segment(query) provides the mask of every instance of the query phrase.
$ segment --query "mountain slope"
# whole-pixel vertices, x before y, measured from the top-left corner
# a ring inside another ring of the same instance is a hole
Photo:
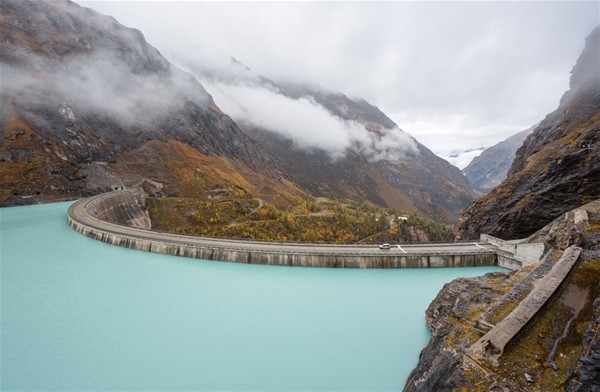
[[[484,232],[503,238],[519,238],[528,236],[564,212],[584,204],[600,196],[600,109],[600,26],[587,37],[585,47],[572,71],[569,90],[563,96],[557,110],[547,116],[527,138],[517,153],[506,180],[487,195],[476,200],[472,207],[464,211],[455,228],[455,234],[460,238],[473,238]]]
[[[333,198],[346,198],[421,213],[443,222],[455,222],[460,211],[469,204],[473,194],[467,180],[458,169],[434,154],[411,136],[399,129],[397,125],[376,107],[361,99],[351,99],[343,94],[298,84],[278,83],[257,74],[233,59],[227,74],[204,70],[201,63],[189,66],[213,94],[218,103],[225,108],[248,135],[255,139],[266,149],[289,179],[311,194]],[[279,117],[294,118],[293,124],[279,121]],[[263,107],[268,107],[271,111],[260,113]],[[311,121],[312,117],[319,118],[319,122]]]
[[[502,182],[505,179],[514,159],[517,149],[521,146],[528,135],[534,130],[535,126],[518,133],[495,145],[486,149],[478,156],[473,159],[466,168],[461,171],[467,178],[473,188],[483,193],[487,193]]]
[[[163,194],[197,195],[209,187],[244,186],[257,193],[275,189],[283,195],[302,194],[299,190],[284,179],[258,145],[244,134],[235,123],[217,107],[209,94],[192,76],[171,65],[160,53],[146,42],[139,31],[122,26],[113,19],[67,1],[46,2],[6,0],[0,3],[0,53],[2,79],[0,123],[2,127],[2,144],[0,150],[0,206],[75,198],[108,190],[113,186],[131,185],[145,178],[163,183]]]
[[[159,52],[147,43],[139,31],[122,26],[113,19],[67,1],[44,2],[7,0],[1,3],[0,52],[2,78],[0,123],[2,127],[2,144],[0,148],[0,205],[14,205],[76,198],[142,182],[153,184],[154,192],[164,196],[207,197],[211,189],[238,188],[279,206],[286,206],[299,196],[315,195],[339,199],[345,198],[421,213],[445,222],[454,222],[458,213],[470,200],[471,190],[461,173],[401,130],[377,108],[362,100],[352,100],[343,95],[303,87],[281,86],[263,77],[257,77],[251,81],[294,106],[298,103],[316,117],[307,125],[301,113],[281,111],[265,102],[260,102],[248,113],[252,116],[279,117],[279,130],[298,123],[299,132],[312,135],[306,146],[297,140],[251,122],[243,122],[243,130],[215,104],[212,97],[194,77],[169,63]],[[245,93],[238,88],[236,99]]]
[[[410,148],[387,151],[390,157],[383,151],[377,151],[382,157],[372,158],[372,151],[348,149],[343,157],[332,159],[324,151],[299,149],[294,147],[289,138],[283,138],[268,131],[257,129],[251,126],[242,126],[246,131],[260,142],[278,161],[280,166],[299,184],[305,189],[309,189],[313,194],[325,196],[340,195],[358,200],[366,200],[378,205],[391,206],[411,211],[418,211],[442,221],[451,222],[470,199],[470,189],[460,171],[437,156],[419,142],[411,138],[415,148]],[[343,95],[304,88],[302,97],[309,97],[313,99],[339,118],[355,121],[363,126],[367,131],[377,135],[398,128],[395,124],[377,108],[362,100],[352,100]],[[295,99],[284,87],[282,93]]]

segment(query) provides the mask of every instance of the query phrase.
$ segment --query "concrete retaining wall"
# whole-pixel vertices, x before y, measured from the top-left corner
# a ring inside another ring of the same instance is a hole
[[[113,192],[93,198],[86,206],[87,212],[98,219],[109,222],[137,228],[151,229],[151,221],[148,213],[145,208],[145,198],[146,196],[142,188]]]
[[[515,258],[512,254],[508,254],[499,250],[497,252],[497,262],[499,266],[509,269],[513,270],[517,270],[523,267],[523,263]]]
[[[85,236],[111,244],[143,251],[201,259],[251,264],[310,267],[353,268],[428,268],[490,266],[499,264],[495,251],[481,247],[477,252],[452,254],[437,250],[423,251],[415,251],[408,253],[385,253],[374,247],[367,253],[354,251],[354,247],[349,246],[317,246],[328,251],[312,251],[310,245],[287,244],[280,246],[286,250],[277,251],[277,244],[262,244],[240,241],[214,240],[143,230],[131,229],[131,222],[135,222],[135,227],[147,228],[151,225],[143,219],[148,215],[143,213],[143,194],[137,190],[122,190],[84,200],[74,204],[69,208],[68,222],[71,227]],[[432,250],[441,245],[431,245]]]
[[[583,208],[581,208],[576,210],[575,209],[573,219],[574,223],[580,230],[585,228],[587,225],[589,221],[588,213],[586,212],[588,211]]]
[[[495,363],[510,342],[520,331],[537,313],[542,307],[552,296],[569,273],[580,255],[581,249],[572,245],[565,251],[560,259],[544,277],[534,284],[536,285],[526,298],[506,317],[496,325],[479,340],[468,349],[467,354],[475,358],[488,359]]]
[[[489,243],[499,248],[499,255],[502,254],[502,261],[507,265],[519,265],[520,267],[525,266],[539,262],[544,252],[545,248],[543,243],[533,243],[525,242],[529,239],[505,240],[481,233],[480,240],[483,243]]]
[[[516,245],[515,258],[521,261],[523,266],[539,262],[544,252],[545,248],[543,243],[522,243]]]

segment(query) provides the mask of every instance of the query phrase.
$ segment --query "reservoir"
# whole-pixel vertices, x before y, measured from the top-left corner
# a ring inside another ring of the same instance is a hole
[[[424,315],[426,308],[446,282],[458,277],[474,276],[504,269],[497,267],[442,269],[406,269],[384,270],[293,268],[205,261],[143,252],[109,245],[80,235],[66,225],[66,212],[71,202],[0,209],[1,349],[1,390],[401,390],[429,337]]]

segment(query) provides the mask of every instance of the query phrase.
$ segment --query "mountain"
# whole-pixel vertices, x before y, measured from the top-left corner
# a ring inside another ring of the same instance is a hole
[[[565,212],[600,197],[600,110],[600,25],[587,37],[585,47],[572,70],[569,89],[563,96],[557,109],[548,115],[533,131],[518,150],[506,179],[486,196],[476,199],[472,206],[463,212],[454,230],[458,238],[475,238],[481,233],[486,233],[506,239],[526,237]]]
[[[457,168],[441,158],[411,136],[403,133],[395,123],[376,107],[363,100],[351,99],[340,93],[325,92],[307,88],[297,88],[293,95],[288,87],[283,89],[284,94],[293,97],[309,96],[333,114],[345,120],[356,121],[381,139],[383,151],[378,151],[379,156],[373,160],[369,155],[371,151],[359,151],[356,158],[349,154],[346,160],[340,160],[339,166],[352,167],[354,173],[374,180],[375,189],[368,183],[358,189],[365,192],[374,191],[373,200],[382,199],[386,204],[405,209],[418,211],[447,222],[452,222],[460,211],[468,205],[472,197],[472,191],[464,176]],[[385,150],[385,146],[394,143],[397,134],[399,143],[407,143],[411,148],[399,148],[401,153],[396,154],[392,151]],[[343,184],[349,181],[353,174],[349,173],[349,177],[341,176],[342,171],[335,170],[327,173],[327,179],[338,177],[338,184]],[[309,169],[301,174],[311,174],[316,172]],[[308,177],[315,182],[319,180]]]
[[[3,0],[0,4],[1,101],[0,123],[2,127],[2,144],[0,148],[0,205],[14,205],[76,198],[109,190],[113,187],[145,182],[155,184],[163,195],[196,196],[211,188],[240,187],[258,195],[276,193],[284,198],[304,194],[283,177],[270,158],[255,141],[249,138],[230,117],[224,114],[199,82],[192,76],[169,63],[158,51],[146,42],[141,32],[120,25],[116,20],[67,1],[27,1]]]
[[[403,131],[379,109],[362,99],[352,99],[343,94],[297,83],[277,82],[256,74],[233,58],[226,74],[207,71],[199,64],[187,65],[204,83],[220,105],[232,116],[245,132],[258,142],[268,152],[291,181],[310,194],[332,198],[347,198],[424,214],[443,222],[455,222],[460,211],[470,203],[473,193],[466,179],[458,169],[437,156],[411,136]],[[295,119],[287,122],[278,121],[280,117]],[[330,124],[329,128],[319,129],[322,124]]]
[[[472,192],[464,175],[400,129],[377,108],[362,100],[303,86],[278,84],[264,77],[255,75],[240,63],[232,59],[232,70],[220,69],[218,76],[227,75],[232,101],[242,101],[256,86],[262,90],[246,115],[262,121],[251,121],[238,115],[241,110],[234,105],[219,106],[196,77],[173,65],[145,40],[141,32],[121,25],[113,19],[65,0],[49,2],[8,0],[1,3],[0,56],[2,63],[1,107],[2,144],[0,148],[0,205],[14,205],[72,199],[109,190],[116,187],[143,184],[155,195],[206,198],[213,189],[238,189],[281,207],[290,206],[299,197],[324,196],[334,199],[350,199],[427,215],[443,222],[455,222],[460,210],[470,203]],[[222,97],[214,83],[208,86],[215,97]],[[294,134],[278,133],[292,127]]]
[[[501,183],[505,179],[513,161],[517,150],[523,143],[527,136],[534,130],[535,126],[518,133],[495,145],[486,149],[478,156],[474,158],[462,172],[467,178],[474,189],[485,194]]]

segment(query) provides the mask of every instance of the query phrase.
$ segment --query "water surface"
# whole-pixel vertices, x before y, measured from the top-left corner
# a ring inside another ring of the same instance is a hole
[[[70,202],[46,205],[0,209],[1,357],[1,390],[400,390],[430,336],[424,320],[425,309],[445,283],[457,277],[472,276],[503,269],[495,267],[448,269],[356,270],[281,267],[213,262],[148,253],[112,246],[84,237],[66,225],[66,212]]]

